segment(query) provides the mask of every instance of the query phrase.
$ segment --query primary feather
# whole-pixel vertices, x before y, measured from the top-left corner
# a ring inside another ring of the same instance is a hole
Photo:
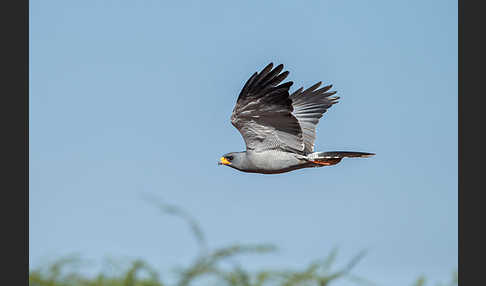
[[[292,100],[293,114],[298,120],[303,132],[304,146],[305,144],[304,153],[307,154],[314,152],[314,143],[316,136],[316,127],[320,119],[327,110],[329,108],[334,104],[338,102],[339,97],[329,97],[337,93],[334,91],[328,92],[332,85],[330,85],[317,89],[322,84],[319,82],[304,91],[300,88],[290,95],[290,99]]]
[[[284,65],[279,65],[272,70],[273,64],[269,63],[260,73],[255,73],[246,83],[241,91],[231,117],[231,122],[240,132],[246,144],[247,150],[261,151],[268,150],[281,150],[299,153],[303,153],[304,149],[304,142],[302,130],[298,120],[292,113],[293,110],[292,101],[289,97],[289,89],[292,84],[290,81],[280,84],[288,75],[288,71],[281,73]]]

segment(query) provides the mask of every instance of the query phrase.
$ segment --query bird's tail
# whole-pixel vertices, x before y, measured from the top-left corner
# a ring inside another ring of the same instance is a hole
[[[327,166],[334,165],[340,162],[343,158],[348,157],[368,158],[376,154],[373,153],[359,152],[338,151],[333,151],[329,152],[315,152],[307,155],[307,159],[311,162],[323,166]]]

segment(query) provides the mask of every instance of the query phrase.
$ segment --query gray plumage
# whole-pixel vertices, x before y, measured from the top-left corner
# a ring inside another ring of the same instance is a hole
[[[371,153],[338,151],[314,153],[314,143],[316,135],[316,127],[321,117],[331,106],[337,102],[338,97],[332,97],[336,92],[330,90],[332,85],[319,88],[321,81],[305,90],[301,87],[290,95],[289,90],[293,82],[280,83],[289,75],[288,71],[282,72],[283,68],[282,63],[273,69],[273,63],[269,63],[260,73],[255,72],[245,84],[239,95],[231,116],[231,123],[239,130],[246,144],[246,151],[225,154],[220,160],[219,164],[226,165],[241,171],[268,174],[281,173],[303,168],[327,166],[337,164],[345,157],[367,157],[375,155]]]

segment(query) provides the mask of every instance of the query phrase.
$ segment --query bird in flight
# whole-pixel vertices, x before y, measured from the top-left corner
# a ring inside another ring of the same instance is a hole
[[[274,68],[271,62],[260,72],[255,72],[248,80],[242,89],[239,95],[231,116],[231,123],[239,130],[246,144],[246,151],[227,153],[220,158],[219,165],[225,165],[243,172],[269,174],[277,174],[305,168],[329,166],[337,164],[345,157],[355,157],[364,158],[376,155],[372,153],[340,151],[322,152],[314,152],[314,143],[316,135],[316,127],[323,114],[334,104],[338,102],[339,97],[332,97],[336,92],[330,91],[332,84],[319,88],[321,81],[304,90],[302,87],[290,94],[289,90],[293,83],[292,81],[281,83],[288,75],[288,71],[282,72],[283,67],[282,63]]]

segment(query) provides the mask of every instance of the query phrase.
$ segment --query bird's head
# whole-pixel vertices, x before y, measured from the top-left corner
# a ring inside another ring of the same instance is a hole
[[[231,152],[233,153],[228,153],[222,156],[219,161],[218,164],[219,165],[225,165],[230,167],[237,168],[241,165],[243,159],[242,157],[244,152]]]

